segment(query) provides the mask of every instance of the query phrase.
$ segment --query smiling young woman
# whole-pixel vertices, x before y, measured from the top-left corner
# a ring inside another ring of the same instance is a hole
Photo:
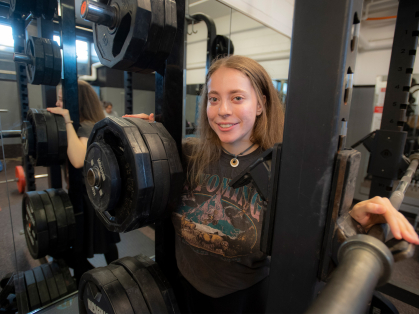
[[[265,69],[254,60],[240,56],[231,56],[216,61],[209,70],[201,95],[199,130],[196,138],[187,138],[183,144],[183,161],[187,179],[180,204],[171,215],[176,234],[175,239],[177,264],[181,275],[180,282],[182,286],[177,297],[182,311],[186,313],[265,313],[270,259],[260,251],[260,239],[263,217],[264,204],[252,184],[233,190],[227,184],[248,166],[265,150],[282,141],[284,118],[284,110],[270,78]],[[395,210],[388,200],[377,197],[356,205],[350,214],[362,225],[367,228],[376,223],[388,222],[395,237],[419,244],[419,239],[413,228],[403,216]],[[154,121],[154,115],[139,114],[138,118]]]

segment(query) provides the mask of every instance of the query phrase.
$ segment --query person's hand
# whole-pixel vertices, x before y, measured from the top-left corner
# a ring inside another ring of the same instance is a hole
[[[70,117],[69,112],[67,109],[64,109],[60,107],[48,107],[47,110],[52,113],[54,114],[58,114],[63,116],[66,124],[72,122]]]
[[[352,217],[362,225],[366,230],[370,229],[373,225],[383,223],[388,223],[393,234],[396,239],[404,239],[409,242],[415,244],[419,244],[419,238],[413,227],[405,217],[394,208],[388,198],[382,198],[378,196],[368,200],[360,202],[354,206],[350,213]]]
[[[153,122],[155,121],[155,117],[154,113],[152,113],[149,115],[142,113],[141,114],[129,115],[124,115],[123,117],[139,118],[145,120],[149,122]]]

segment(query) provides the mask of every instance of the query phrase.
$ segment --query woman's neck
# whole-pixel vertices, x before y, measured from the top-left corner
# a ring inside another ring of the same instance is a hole
[[[223,149],[229,153],[234,155],[238,155],[250,147],[252,147],[250,149],[245,152],[242,156],[247,155],[251,153],[256,150],[259,146],[259,145],[255,143],[254,146],[252,142],[248,141],[245,142],[233,143],[225,143],[221,142],[221,145]]]

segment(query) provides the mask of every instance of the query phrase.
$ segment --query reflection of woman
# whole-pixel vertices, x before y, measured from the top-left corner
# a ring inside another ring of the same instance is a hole
[[[115,243],[120,241],[119,234],[110,232],[106,229],[96,216],[93,208],[88,198],[85,187],[81,169],[84,164],[84,160],[86,153],[88,139],[95,123],[105,118],[99,98],[91,86],[86,81],[78,81],[78,92],[79,104],[80,126],[76,133],[68,110],[63,108],[62,89],[59,89],[58,94],[57,107],[53,108],[47,108],[48,111],[57,114],[61,114],[64,118],[66,126],[68,146],[67,151],[68,158],[72,166],[77,169],[72,174],[71,183],[69,187],[69,195],[76,212],[83,211],[84,223],[84,230],[81,257],[76,260],[74,254],[69,253],[66,259],[70,258],[69,265],[74,268],[77,281],[83,273],[88,270],[94,268],[85,258],[92,258],[94,254],[99,254],[104,253],[108,263],[118,258],[118,252]],[[79,225],[77,231],[81,230]]]
[[[176,232],[176,254],[177,264],[181,274],[182,289],[178,290],[180,297],[178,301],[186,313],[264,313],[266,302],[270,259],[260,251],[259,242],[263,218],[262,209],[264,205],[254,187],[250,185],[235,190],[229,187],[228,183],[248,166],[265,150],[282,140],[282,133],[284,114],[278,95],[267,72],[256,61],[240,56],[231,56],[214,62],[209,70],[202,92],[198,138],[190,138],[183,146],[184,159],[187,179],[182,202],[172,215],[172,219]],[[374,223],[388,222],[396,238],[402,238],[419,245],[419,239],[409,222],[393,208],[388,199],[377,197],[357,204],[351,214],[364,228],[370,228]],[[134,116],[154,122],[154,115],[139,114]]]

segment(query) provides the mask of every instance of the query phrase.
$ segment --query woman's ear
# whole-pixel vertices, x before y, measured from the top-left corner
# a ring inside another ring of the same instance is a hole
[[[262,98],[263,104],[263,105],[258,102],[257,107],[257,116],[261,115],[266,105],[266,97],[264,94]]]

